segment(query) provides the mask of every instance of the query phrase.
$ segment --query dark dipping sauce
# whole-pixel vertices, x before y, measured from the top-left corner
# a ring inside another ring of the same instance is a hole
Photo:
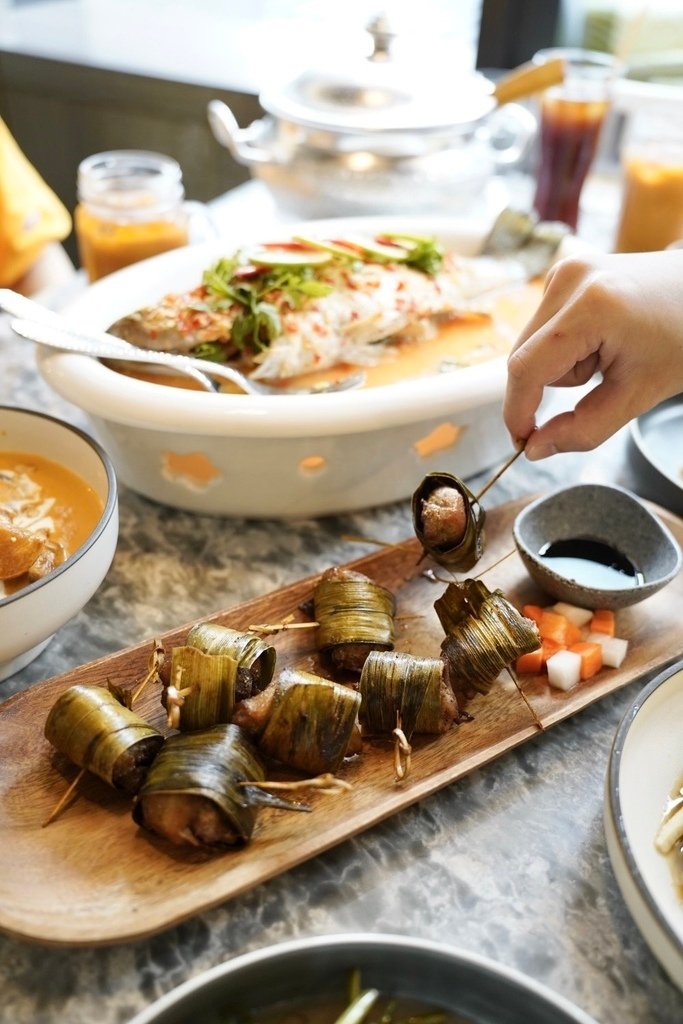
[[[550,542],[541,547],[538,554],[549,563],[549,567],[559,575],[576,582],[580,585],[598,589],[621,589],[642,585],[644,581],[643,575],[624,554],[604,542],[588,538],[577,537]]]

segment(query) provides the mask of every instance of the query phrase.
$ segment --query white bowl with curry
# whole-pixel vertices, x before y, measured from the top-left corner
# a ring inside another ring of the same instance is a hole
[[[121,481],[147,497],[175,507],[208,514],[283,518],[332,514],[384,504],[407,497],[428,471],[443,470],[465,477],[497,463],[511,448],[501,415],[507,353],[539,302],[543,272],[569,241],[518,213],[501,226],[434,217],[363,217],[293,224],[250,238],[228,238],[178,250],[137,263],[94,283],[63,312],[80,328],[105,329],[150,350],[174,351],[232,364],[252,378],[275,387],[275,394],[213,393],[191,389],[148,367],[122,372],[122,365],[74,353],[41,350],[38,366],[50,387],[88,413],[95,433],[111,455]],[[357,389],[325,393],[324,386],[360,372],[364,383]]]
[[[100,445],[82,431],[58,419],[30,410],[0,405],[0,681],[28,665],[46,647],[53,635],[85,605],[102,582],[111,564],[118,539],[117,483],[112,463]]]

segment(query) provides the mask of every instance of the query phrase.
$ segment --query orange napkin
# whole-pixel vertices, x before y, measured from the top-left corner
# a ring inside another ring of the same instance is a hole
[[[0,287],[11,287],[34,263],[47,243],[64,239],[71,232],[71,218],[66,209],[22,153],[3,121],[0,118]]]

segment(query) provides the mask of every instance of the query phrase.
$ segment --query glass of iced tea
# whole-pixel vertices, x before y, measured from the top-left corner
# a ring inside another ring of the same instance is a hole
[[[533,59],[538,63],[560,56],[565,60],[565,77],[562,83],[547,90],[542,96],[540,106],[540,150],[533,207],[542,219],[563,221],[573,229],[577,227],[581,191],[595,155],[604,118],[609,108],[612,86],[620,70],[619,62],[610,54],[587,50],[555,48],[538,52]]]

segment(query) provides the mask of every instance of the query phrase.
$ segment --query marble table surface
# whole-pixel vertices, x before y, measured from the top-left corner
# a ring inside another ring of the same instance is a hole
[[[603,789],[608,755],[619,720],[646,679],[624,688],[438,793],[351,840],[225,904],[151,938],[121,946],[88,949],[46,948],[0,935],[0,1021],[9,1024],[122,1024],[164,992],[227,958],[289,938],[355,931],[390,932],[438,940],[516,968],[568,998],[602,1024],[669,1024],[683,1020],[683,997],[661,970],[633,922],[619,893],[607,854],[602,821]],[[159,506],[122,487],[120,497],[120,538],[113,564],[100,590],[30,666],[0,685],[0,701],[42,680],[183,623],[261,594],[366,552],[367,548],[342,539],[349,534],[399,541],[411,535],[409,503],[313,521],[215,520]],[[487,507],[562,483],[600,480],[636,488],[624,431],[591,455],[564,455],[534,466],[520,459],[487,494]],[[36,371],[32,349],[0,324],[0,402],[41,409],[89,429],[80,412],[51,393]],[[483,472],[473,483],[473,489],[491,475]]]

